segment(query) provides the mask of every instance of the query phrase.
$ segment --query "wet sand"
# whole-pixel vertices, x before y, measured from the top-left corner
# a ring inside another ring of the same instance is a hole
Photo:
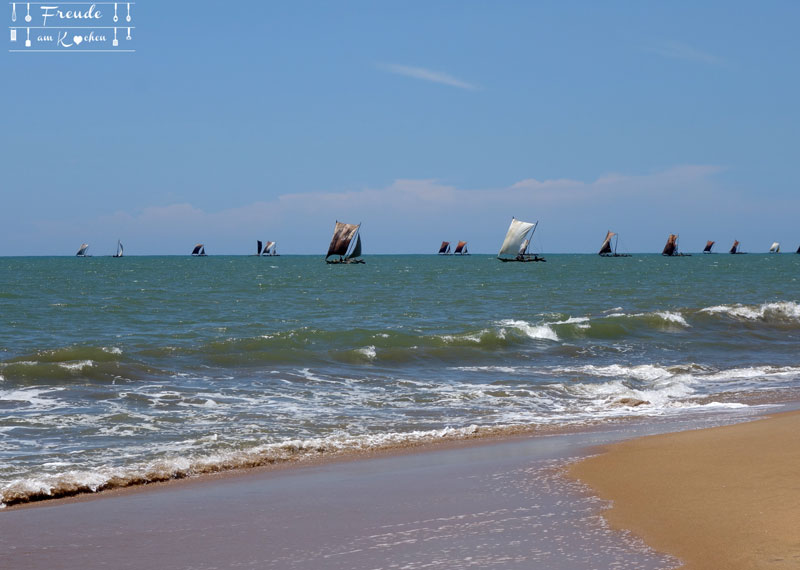
[[[630,437],[653,427],[626,425],[590,432],[517,438],[480,445],[459,446],[288,469],[264,471],[147,487],[139,492],[101,494],[93,498],[57,500],[0,511],[0,566],[3,570],[138,569],[180,570],[223,568],[341,570],[498,568],[505,569],[594,570],[598,568],[653,570],[674,566],[671,560],[609,530],[600,517],[603,504],[582,486],[562,476],[563,463],[598,445]],[[664,424],[659,430],[677,429]]]
[[[605,515],[614,528],[632,530],[655,549],[672,554],[683,560],[685,570],[717,570],[800,569],[800,412],[789,412],[743,424],[641,438],[612,445],[601,454],[572,466],[569,473],[588,484],[604,498],[612,500],[614,505]]]

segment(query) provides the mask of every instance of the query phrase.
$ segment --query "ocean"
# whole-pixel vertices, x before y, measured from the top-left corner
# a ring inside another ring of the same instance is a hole
[[[405,446],[430,441],[648,418],[676,418],[729,413],[796,399],[800,381],[800,255],[715,255],[669,258],[654,254],[612,259],[591,255],[548,255],[546,263],[499,263],[493,256],[367,255],[365,265],[327,266],[321,256],[101,257],[0,258],[0,501],[2,505],[320,455]]]

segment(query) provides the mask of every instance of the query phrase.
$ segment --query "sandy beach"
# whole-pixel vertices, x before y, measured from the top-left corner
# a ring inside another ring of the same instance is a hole
[[[790,412],[743,424],[640,438],[612,445],[599,455],[574,465],[570,473],[587,483],[603,497],[613,501],[613,506],[605,515],[614,528],[633,530],[655,549],[673,554],[683,561],[686,570],[716,570],[793,569],[800,568],[800,413]]]

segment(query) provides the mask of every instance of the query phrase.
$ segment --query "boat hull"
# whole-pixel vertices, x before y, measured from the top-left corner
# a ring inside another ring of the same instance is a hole
[[[521,263],[530,262],[546,262],[546,259],[538,256],[527,256],[523,258],[504,258],[498,257],[496,258],[502,262],[523,262]]]

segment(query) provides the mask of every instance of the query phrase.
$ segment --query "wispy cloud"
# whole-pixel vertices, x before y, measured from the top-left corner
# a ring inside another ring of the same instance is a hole
[[[659,44],[648,48],[651,51],[666,58],[680,59],[713,65],[720,65],[726,63],[724,59],[714,55],[697,49],[687,44],[679,42],[663,42]]]
[[[477,86],[452,76],[446,73],[432,70],[420,67],[416,67],[397,64],[388,64],[379,64],[378,67],[383,70],[391,73],[441,84],[468,90],[475,90],[479,87]]]

